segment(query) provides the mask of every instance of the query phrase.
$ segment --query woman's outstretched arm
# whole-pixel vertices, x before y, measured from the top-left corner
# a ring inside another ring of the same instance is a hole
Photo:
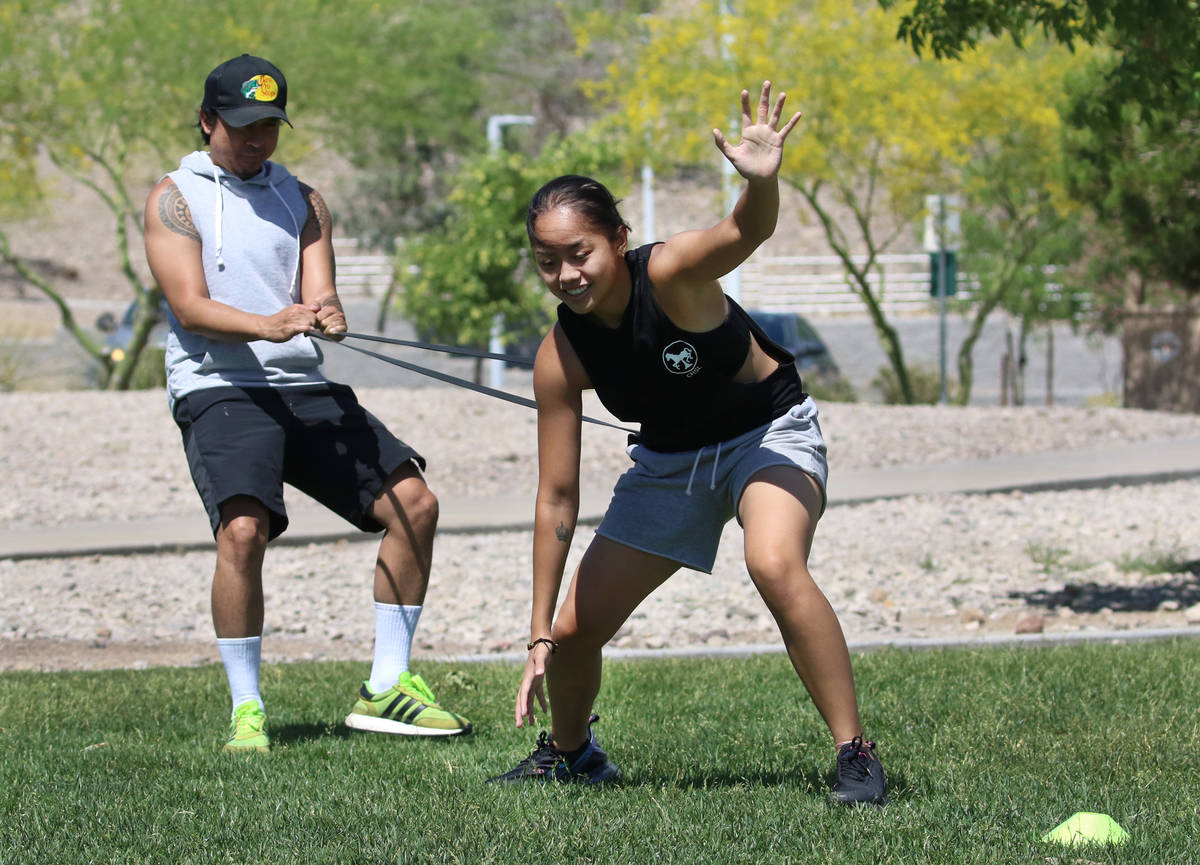
[[[780,127],[786,94],[780,93],[772,106],[770,81],[765,81],[753,116],[748,91],[741,92],[742,122],[741,140],[735,145],[728,141],[719,129],[712,130],[716,146],[746,181],[746,186],[731,212],[716,224],[706,229],[687,231],[674,235],[656,251],[650,262],[650,275],[655,285],[666,288],[682,285],[702,286],[718,279],[745,261],[775,230],[779,206],[778,175],[786,139],[801,117],[797,111]]]

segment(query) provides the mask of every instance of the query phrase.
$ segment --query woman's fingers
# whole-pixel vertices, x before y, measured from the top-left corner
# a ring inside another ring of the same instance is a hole
[[[771,85],[770,81],[764,81],[762,87],[758,107],[757,123],[762,124],[768,122],[768,114],[770,107],[770,93]],[[776,119],[778,115],[776,112]]]
[[[797,124],[802,116],[802,112],[796,111],[783,127],[779,130],[780,140],[783,141]]]

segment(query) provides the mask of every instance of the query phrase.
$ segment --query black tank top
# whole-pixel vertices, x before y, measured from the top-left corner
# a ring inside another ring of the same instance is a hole
[[[557,318],[605,407],[621,421],[641,423],[637,440],[654,450],[673,452],[696,449],[732,438],[779,417],[806,397],[791,354],[771,340],[740,306],[727,296],[728,314],[720,326],[700,334],[675,327],[658,304],[646,269],[653,244],[627,252],[625,258],[631,274],[631,295],[619,327],[610,329],[588,315],[578,315],[560,303]],[[782,365],[762,381],[747,383],[733,381],[749,352],[751,335],[768,355]]]

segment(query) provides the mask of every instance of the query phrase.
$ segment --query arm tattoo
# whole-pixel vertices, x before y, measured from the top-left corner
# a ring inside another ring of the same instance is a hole
[[[161,221],[171,231],[199,242],[201,239],[192,220],[187,203],[177,186],[171,183],[163,192],[159,199],[158,214]]]
[[[314,220],[319,234],[330,235],[332,230],[332,218],[323,197],[313,188],[301,183],[300,188],[308,206],[308,217],[306,228],[312,227]]]
[[[568,542],[570,539],[570,532],[563,522],[559,522],[561,523],[556,527],[555,532],[557,539],[562,542]]]

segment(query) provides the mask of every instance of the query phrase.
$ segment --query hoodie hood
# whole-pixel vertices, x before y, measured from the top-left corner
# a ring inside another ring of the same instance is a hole
[[[261,186],[277,186],[291,176],[286,167],[270,161],[265,162],[261,170],[251,178],[244,180],[221,169],[214,164],[208,151],[195,151],[185,156],[180,162],[180,167],[206,179],[224,178],[231,188],[236,188],[236,184],[243,184]]]
[[[225,270],[223,234],[224,224],[223,214],[224,208],[223,191],[226,186],[235,195],[251,192],[253,187],[269,188],[279,200],[292,218],[298,245],[299,241],[300,226],[277,187],[292,175],[284,166],[267,161],[256,175],[245,180],[224,171],[212,161],[210,154],[204,151],[195,151],[182,158],[179,169],[189,171],[200,177],[214,181],[215,206],[214,219],[215,256],[218,269]]]

